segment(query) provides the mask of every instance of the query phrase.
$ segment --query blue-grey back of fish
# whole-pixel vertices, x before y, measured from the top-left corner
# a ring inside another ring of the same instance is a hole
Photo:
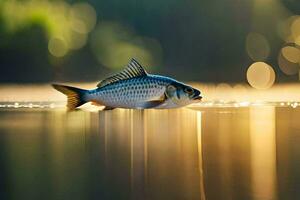
[[[133,58],[124,70],[114,75],[103,80],[98,84],[96,89],[89,90],[85,90],[69,86],[53,84],[54,88],[68,96],[68,101],[67,106],[70,111],[88,102],[92,102],[96,104],[105,106],[105,109],[122,108],[134,108],[139,109],[156,108],[160,109],[167,108],[176,108],[200,101],[201,100],[200,91],[190,86],[168,77],[156,75],[148,74],[140,64]]]

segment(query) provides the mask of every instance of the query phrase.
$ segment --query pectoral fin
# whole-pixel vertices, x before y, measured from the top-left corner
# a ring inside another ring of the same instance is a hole
[[[150,108],[154,108],[162,104],[163,102],[164,104],[164,100],[151,100],[153,101],[142,102],[137,104],[136,107],[136,108],[145,109]]]

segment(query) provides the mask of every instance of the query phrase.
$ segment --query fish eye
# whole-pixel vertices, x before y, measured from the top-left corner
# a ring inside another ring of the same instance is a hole
[[[193,89],[191,88],[185,88],[184,91],[189,94],[193,93]]]

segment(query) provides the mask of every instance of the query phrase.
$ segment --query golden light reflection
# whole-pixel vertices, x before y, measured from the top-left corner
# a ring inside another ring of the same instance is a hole
[[[247,89],[248,90],[246,86],[242,84],[237,84],[233,86],[233,99],[240,99],[240,101],[249,101],[249,98],[246,96],[248,96],[247,91],[248,93]]]
[[[292,198],[298,195],[290,190],[297,191],[297,185],[294,181],[294,177],[297,170],[297,147],[297,132],[299,125],[294,117],[299,115],[297,109],[285,108],[276,108],[272,106],[252,106],[248,108],[209,108],[196,111],[188,109],[162,110],[133,110],[117,109],[110,111],[91,112],[81,111],[67,113],[62,110],[18,112],[2,112],[0,116],[1,146],[4,154],[3,159],[8,166],[10,188],[15,192],[11,196],[17,199],[21,197],[34,197],[34,193],[27,191],[35,184],[35,189],[42,190],[46,186],[45,192],[52,197],[75,196],[85,199],[95,194],[101,198],[109,195],[112,199],[178,199],[252,199],[281,199],[282,195]],[[276,162],[278,149],[281,154],[279,162]],[[282,188],[277,188],[277,180],[282,181],[278,186]],[[65,190],[66,184],[71,190]],[[73,194],[74,189],[79,193]]]
[[[202,195],[199,189],[200,184],[199,179],[201,169],[198,168],[201,161],[201,155],[198,155],[201,145],[198,141],[198,131],[200,131],[197,127],[201,126],[201,118],[196,112],[186,109],[181,109],[177,110],[147,110],[143,112],[144,120],[143,126],[147,129],[147,137],[145,145],[147,146],[146,156],[147,162],[146,183],[147,191],[152,193],[154,199],[166,199],[168,192],[172,191],[173,194],[179,199],[200,199]],[[134,120],[134,126],[141,126],[137,122],[139,120]],[[160,193],[156,193],[156,191],[161,191]],[[179,169],[181,173],[177,173]],[[164,187],[164,191],[160,189]],[[171,175],[175,173],[177,175]],[[177,188],[175,192],[174,188]]]
[[[262,199],[275,199],[276,195],[276,152],[275,117],[275,108],[271,106],[264,107],[250,107],[250,129],[251,151],[251,162],[252,184],[252,188],[253,192],[257,198]]]
[[[146,180],[145,175],[145,168],[147,168],[145,165],[145,161],[148,157],[145,157],[145,148],[144,121],[144,112],[142,111],[135,112],[132,110],[129,111],[130,117],[129,115],[130,123],[130,140],[131,174],[131,186],[132,198],[135,199],[142,199],[143,195],[144,195],[145,181]]]
[[[52,133],[50,138],[52,146],[50,150],[52,154],[54,159],[52,163],[51,164],[52,169],[51,172],[52,176],[55,178],[58,188],[62,187],[62,184],[65,184],[62,175],[64,169],[60,167],[56,167],[60,164],[59,163],[63,162],[64,158],[63,154],[64,150],[65,137],[61,136],[60,130],[65,129],[65,124],[66,116],[59,112],[55,112],[50,115],[49,120],[49,121],[52,126],[52,130],[53,134]]]
[[[198,159],[199,176],[200,180],[200,200],[204,200],[206,199],[205,192],[204,179],[203,164],[203,160],[202,143],[202,116],[201,112],[198,111],[197,114],[197,135]]]
[[[246,49],[249,56],[255,61],[263,61],[267,59],[270,53],[270,46],[265,36],[259,33],[252,32],[247,35],[246,44]]]
[[[220,94],[219,98],[215,100],[221,101],[221,102],[225,100],[223,99],[232,98],[233,93],[233,89],[230,84],[226,83],[219,83],[221,84],[217,84],[215,89],[218,91],[224,91],[224,93]]]
[[[258,90],[252,87],[248,84],[239,84],[227,87],[228,85],[224,85],[225,87],[212,84],[188,83],[193,86],[200,89],[205,98],[201,102],[189,105],[188,108],[218,107],[246,107],[259,104],[262,105],[272,105],[281,106],[282,103],[285,106],[290,107],[292,103],[299,103],[300,95],[299,91],[300,89],[300,84],[296,83],[290,84],[275,84],[267,90]],[[3,85],[0,89],[0,108],[11,109],[21,108],[30,110],[39,109],[59,109],[64,110],[66,107],[66,96],[56,91],[48,84],[44,85]],[[94,86],[98,83],[95,82],[91,83],[64,83],[67,85],[73,85],[77,87],[86,89],[96,87]],[[80,109],[90,112],[97,112],[104,107],[94,106],[88,103],[80,107]],[[120,111],[126,112],[122,108]],[[31,96],[28,96],[29,92]]]
[[[257,89],[267,89],[271,87],[274,83],[275,79],[275,73],[272,67],[269,65],[263,62],[258,62],[254,63],[248,68],[247,73],[247,79],[249,84],[253,87]]]

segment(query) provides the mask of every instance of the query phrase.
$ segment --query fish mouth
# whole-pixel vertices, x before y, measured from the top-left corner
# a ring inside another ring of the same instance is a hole
[[[193,96],[193,100],[201,100],[202,98],[202,96],[198,95],[194,97]]]

